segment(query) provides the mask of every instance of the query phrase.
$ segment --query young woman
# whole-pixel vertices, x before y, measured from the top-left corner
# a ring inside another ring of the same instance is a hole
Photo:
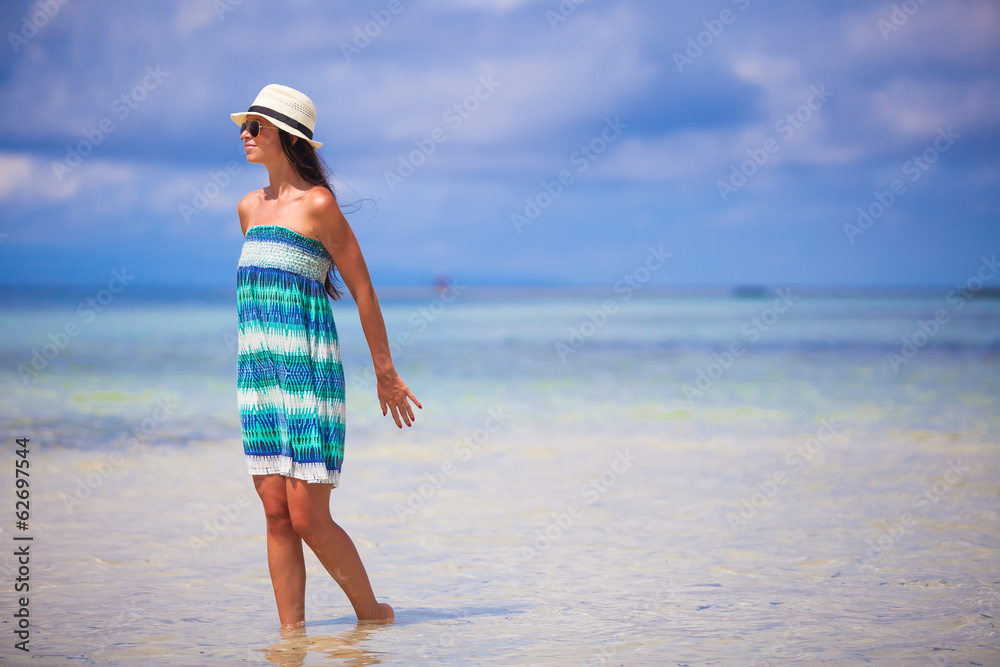
[[[280,621],[285,628],[304,624],[305,569],[302,545],[303,539],[347,595],[360,621],[392,621],[394,614],[389,604],[377,602],[365,569],[350,536],[332,520],[329,509],[331,489],[338,485],[344,445],[344,379],[337,332],[326,295],[336,299],[341,295],[330,279],[337,268],[357,305],[377,377],[377,392],[384,416],[389,411],[399,428],[413,424],[415,414],[408,400],[423,408],[393,368],[383,317],[359,245],[336,200],[316,150],[322,143],[312,140],[316,109],[307,95],[286,86],[271,84],[262,89],[247,112],[230,114],[238,125],[248,163],[262,164],[269,174],[269,186],[245,195],[237,206],[245,241],[238,264],[237,289],[239,331],[238,394],[243,442],[249,472],[265,509],[268,564]]]

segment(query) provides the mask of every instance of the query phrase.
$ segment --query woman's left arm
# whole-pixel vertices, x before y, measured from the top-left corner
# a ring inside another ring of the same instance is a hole
[[[370,349],[377,381],[377,393],[384,416],[390,411],[398,427],[402,428],[401,419],[408,427],[416,419],[407,398],[423,409],[419,402],[396,372],[391,357],[385,324],[363,255],[352,229],[340,209],[333,195],[324,189],[310,192],[306,205],[310,224],[332,257],[335,265],[357,305],[363,330]]]

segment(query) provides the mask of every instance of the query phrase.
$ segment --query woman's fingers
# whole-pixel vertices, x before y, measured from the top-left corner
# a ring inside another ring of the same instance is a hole
[[[413,417],[408,405],[404,402],[402,407],[398,408],[400,416],[407,426],[412,426]]]
[[[401,392],[393,392],[402,396],[398,399],[393,396],[384,398],[380,391],[379,397],[383,412],[384,417],[387,413],[387,409],[391,412],[397,427],[402,428],[403,421],[410,427],[415,420],[415,415],[412,407],[407,400],[409,398],[416,404],[418,408],[423,409],[420,403],[401,379],[398,382],[397,389],[401,389]]]
[[[401,404],[401,413],[403,413],[404,417],[408,426],[412,426],[412,422],[414,422],[415,418],[412,407],[408,402],[405,393],[400,402]]]
[[[387,415],[391,412],[394,420],[399,424],[396,414],[394,406],[387,400],[380,396],[380,401],[383,413],[383,417]]]

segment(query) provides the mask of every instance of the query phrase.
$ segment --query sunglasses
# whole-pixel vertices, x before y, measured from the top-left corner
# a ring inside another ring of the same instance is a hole
[[[258,136],[261,129],[279,129],[276,127],[262,126],[258,120],[254,120],[247,122],[243,122],[240,127],[240,136],[244,131],[249,130],[251,137],[255,138]]]

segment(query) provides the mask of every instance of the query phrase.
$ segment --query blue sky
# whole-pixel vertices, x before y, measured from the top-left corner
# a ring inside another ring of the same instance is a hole
[[[349,214],[376,284],[426,284],[442,273],[469,284],[611,285],[643,264],[652,245],[672,254],[650,280],[657,285],[723,285],[950,286],[974,274],[983,257],[1000,252],[998,149],[1000,145],[1000,6],[989,0],[765,3],[758,0],[716,0],[712,2],[473,0],[346,2],[180,1],[148,3],[51,1],[0,4],[4,40],[0,52],[0,283],[98,285],[125,266],[144,284],[233,285],[242,238],[234,207],[243,194],[267,183],[264,167],[246,164],[230,112],[244,110],[266,83],[284,83],[308,93],[319,109],[316,133],[342,205],[363,199],[362,209]],[[858,226],[859,206],[872,217]]]

